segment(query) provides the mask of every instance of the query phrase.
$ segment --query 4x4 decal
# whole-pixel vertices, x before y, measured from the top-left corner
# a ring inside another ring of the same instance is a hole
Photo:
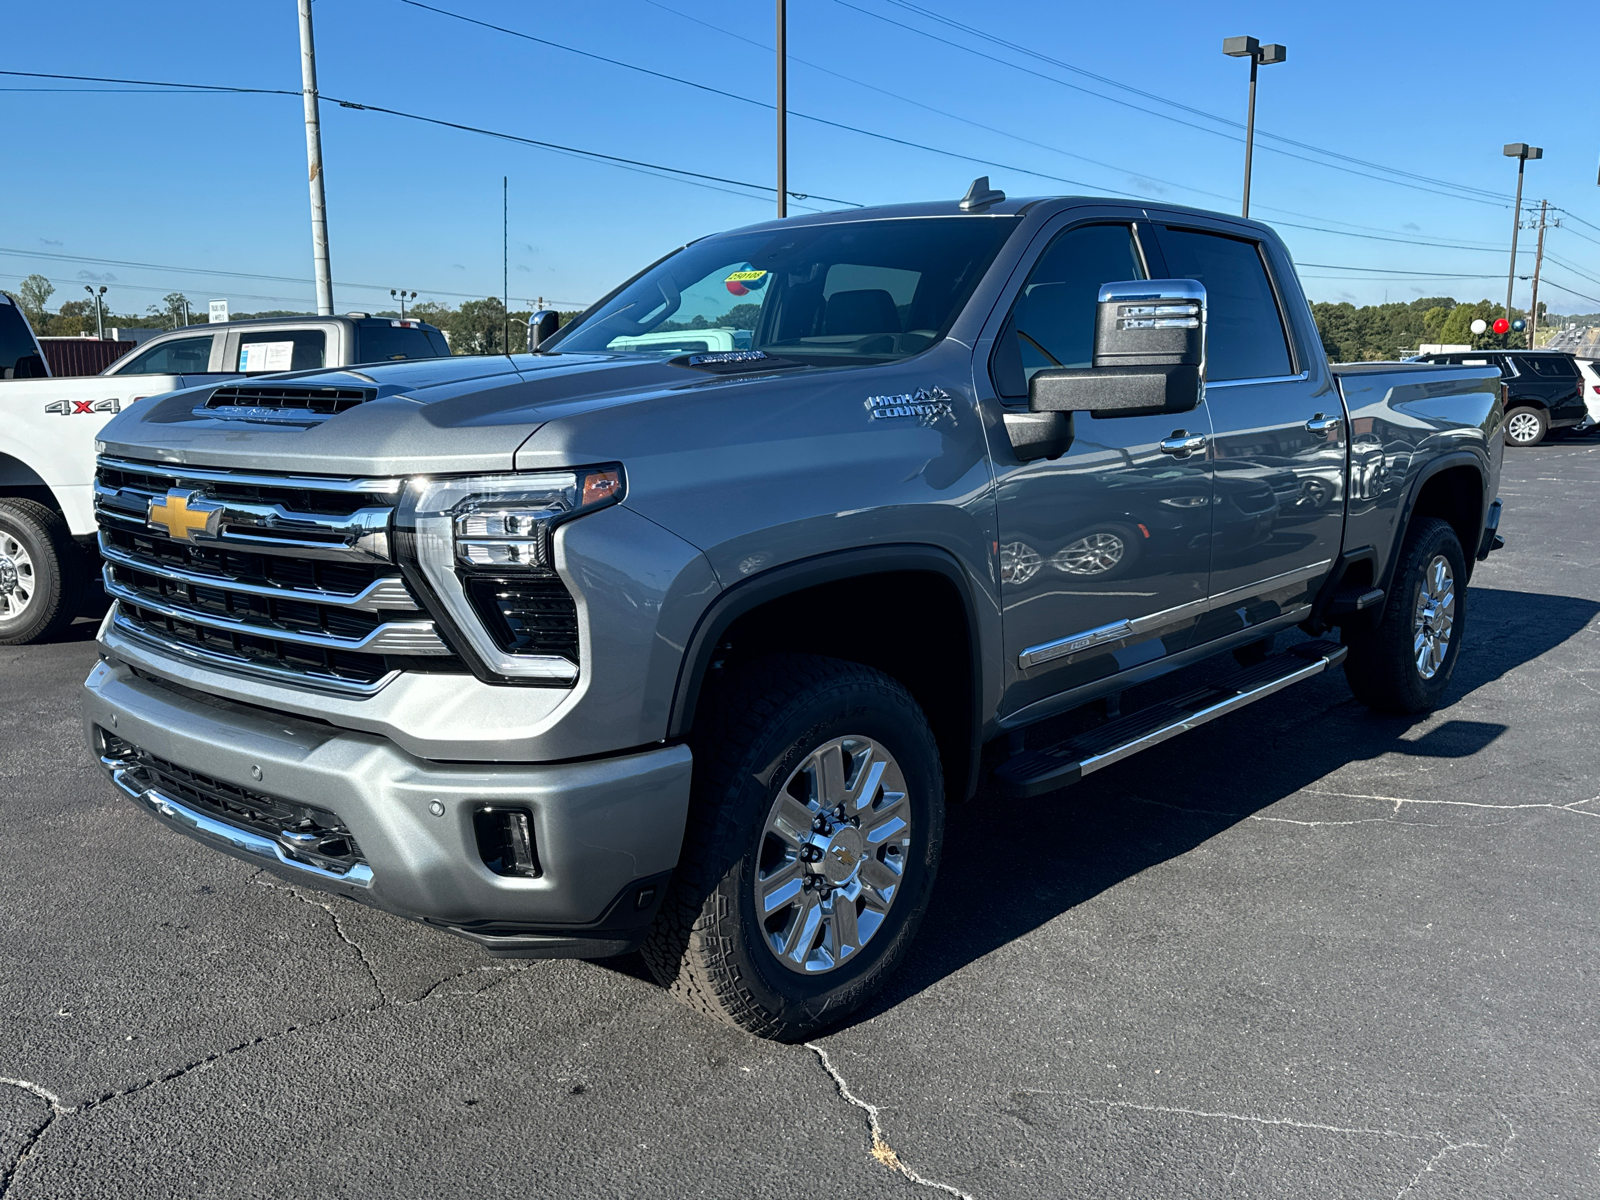
[[[121,408],[121,399],[113,397],[96,401],[76,400],[57,400],[44,406],[44,412],[66,416],[85,414],[106,413],[117,414]]]

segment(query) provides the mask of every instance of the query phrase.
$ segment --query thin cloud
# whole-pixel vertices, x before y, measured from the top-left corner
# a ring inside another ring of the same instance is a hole
[[[1412,222],[1407,222],[1400,227],[1405,231],[1416,232],[1421,232],[1421,226]]]
[[[37,240],[41,245],[55,247],[59,247],[64,245],[64,241],[48,239],[40,237]]]
[[[79,280],[89,282],[108,283],[117,282],[117,277],[111,273],[98,273],[86,270],[79,270],[76,275]]]

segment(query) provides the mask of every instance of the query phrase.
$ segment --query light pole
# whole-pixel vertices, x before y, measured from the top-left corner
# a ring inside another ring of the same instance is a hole
[[[316,295],[319,315],[333,315],[333,303],[323,170],[311,0],[299,0],[299,24],[304,115],[306,133]]]
[[[1248,57],[1250,61],[1250,72],[1242,211],[1242,216],[1249,217],[1257,75],[1258,66],[1280,63],[1286,61],[1286,47],[1280,44],[1261,45],[1255,37],[1240,36],[1225,39],[1223,50],[1226,55],[1236,57]]]
[[[1517,188],[1513,216],[1513,230],[1505,307],[1505,316],[1508,322],[1511,318],[1511,307],[1516,263],[1518,234],[1520,223],[1525,164],[1529,159],[1542,159],[1542,148],[1534,147],[1524,143],[1511,143],[1503,146],[1503,156],[1517,158],[1518,164]]]
[[[786,0],[776,0],[776,113],[777,117],[776,138],[777,168],[777,217],[783,220],[787,214],[786,114]]]
[[[102,298],[107,289],[105,285],[100,286],[98,295],[92,286],[85,284],[85,291],[89,293],[95,305],[95,311],[97,331],[97,339],[104,340],[104,332]]]
[[[414,302],[418,294],[416,291],[412,291],[408,294],[405,289],[390,289],[390,293],[391,297],[397,299],[399,304],[401,320],[405,319],[405,309],[408,299]]]

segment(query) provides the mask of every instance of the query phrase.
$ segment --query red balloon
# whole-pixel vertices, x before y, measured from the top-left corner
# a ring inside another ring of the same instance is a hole
[[[1510,323],[1504,318],[1499,318],[1494,321],[1492,328],[1496,334],[1506,334],[1510,328]]]

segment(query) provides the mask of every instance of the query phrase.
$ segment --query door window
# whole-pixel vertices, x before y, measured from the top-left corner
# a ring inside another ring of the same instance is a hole
[[[134,357],[127,365],[114,372],[119,375],[150,374],[206,374],[208,370],[213,338],[208,335],[176,339],[153,346]]]
[[[1170,274],[1175,278],[1192,278],[1202,283],[1207,290],[1206,373],[1208,381],[1219,381],[1279,377],[1291,374],[1291,358],[1280,313],[1257,243],[1197,231],[1167,228],[1162,234],[1161,244]]]
[[[1578,377],[1578,371],[1574,360],[1556,356],[1544,357],[1529,356],[1516,359],[1518,366],[1539,378],[1564,380],[1569,381]]]
[[[241,334],[236,359],[228,369],[249,374],[319,369],[325,365],[326,333],[321,330],[261,330]]]
[[[992,376],[999,397],[1020,398],[1028,395],[1028,382],[1038,370],[1057,367],[1088,367],[1092,365],[1099,288],[1106,283],[1147,278],[1133,229],[1125,223],[1073,227],[1056,236],[1036,263],[1014,304],[991,359]]]

